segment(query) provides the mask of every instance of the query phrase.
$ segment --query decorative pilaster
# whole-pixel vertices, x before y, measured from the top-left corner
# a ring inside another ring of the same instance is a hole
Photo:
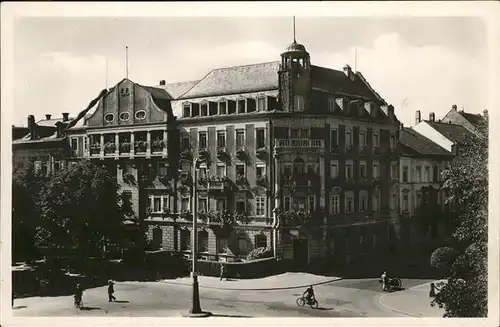
[[[167,130],[165,130],[167,129],[163,130],[163,138],[164,148],[163,146],[162,156],[163,158],[167,158],[167,141],[168,143],[167,136]]]
[[[117,133],[115,133],[115,159],[117,160],[119,157],[120,146],[119,141],[119,134]]]
[[[146,158],[150,158],[151,154],[151,132],[149,131],[147,131],[146,146]]]
[[[135,137],[134,132],[131,132],[130,139],[130,158],[132,159],[134,157],[135,151]]]
[[[100,158],[103,159],[104,157],[104,134],[100,134]]]

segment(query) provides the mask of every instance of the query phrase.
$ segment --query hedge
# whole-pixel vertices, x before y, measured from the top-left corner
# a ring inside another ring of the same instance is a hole
[[[243,262],[219,262],[215,261],[199,260],[197,268],[199,274],[205,276],[220,276],[221,270],[221,265],[225,266],[226,277],[231,278],[247,279],[267,277],[268,276],[283,272],[279,263],[275,258],[265,258]]]

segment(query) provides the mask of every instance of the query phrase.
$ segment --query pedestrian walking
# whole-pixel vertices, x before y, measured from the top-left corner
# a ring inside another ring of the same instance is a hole
[[[108,293],[109,301],[107,302],[111,302],[116,300],[116,297],[112,294],[114,294],[114,282],[111,280],[109,280],[108,283]]]
[[[382,286],[382,290],[385,291],[387,291],[387,286],[388,278],[387,273],[388,272],[384,271],[381,277]]]
[[[222,279],[225,278],[226,278],[227,281],[227,273],[225,265],[221,263],[221,266],[220,281],[224,280]]]

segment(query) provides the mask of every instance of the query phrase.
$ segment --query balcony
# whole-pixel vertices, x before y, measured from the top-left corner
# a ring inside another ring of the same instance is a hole
[[[324,148],[324,140],[314,139],[276,139],[275,142],[275,148],[313,148],[320,149]]]
[[[228,190],[230,185],[230,181],[226,176],[222,177],[218,176],[212,176],[208,179],[207,183],[207,187],[208,191],[217,191],[222,192]]]

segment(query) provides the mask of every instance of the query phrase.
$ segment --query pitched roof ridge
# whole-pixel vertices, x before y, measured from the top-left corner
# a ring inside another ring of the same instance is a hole
[[[381,97],[379,93],[375,91],[370,84],[366,79],[363,74],[359,71],[356,71],[355,73],[368,88],[375,96],[377,98],[385,104],[387,104],[387,102]]]
[[[201,80],[193,80],[191,81],[175,82],[167,83],[164,85],[160,85],[160,87],[163,86],[173,85],[177,85],[191,83],[196,83],[200,81]]]
[[[426,122],[431,123],[442,125],[451,126],[458,126],[463,128],[466,129],[463,125],[453,123],[449,123],[440,121],[433,121],[425,120]]]
[[[225,70],[229,69],[240,68],[244,67],[257,66],[269,64],[274,63],[279,63],[279,61],[275,60],[274,61],[270,61],[258,63],[248,64],[240,65],[225,67],[218,68],[211,70],[214,71]]]

